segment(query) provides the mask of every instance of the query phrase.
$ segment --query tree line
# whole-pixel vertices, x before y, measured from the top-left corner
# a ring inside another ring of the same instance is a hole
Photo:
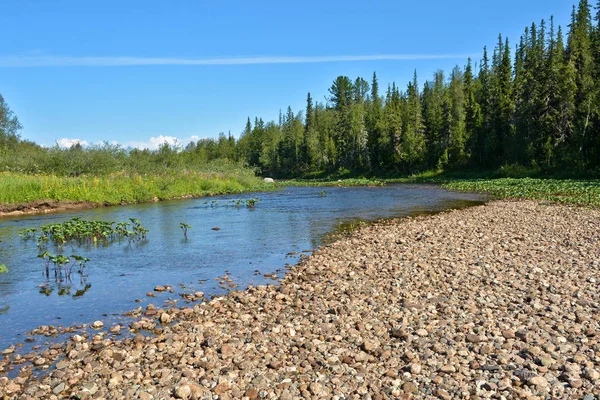
[[[552,171],[567,169],[573,173],[600,172],[600,0],[593,15],[588,0],[581,0],[573,10],[566,38],[560,26],[556,27],[553,19],[528,26],[514,47],[500,35],[491,55],[486,47],[476,72],[470,58],[463,68],[457,66],[448,74],[440,70],[420,88],[416,71],[413,78],[403,90],[393,82],[381,91],[375,72],[369,82],[362,78],[337,77],[329,89],[329,97],[325,103],[315,102],[309,92],[304,110],[295,114],[290,108],[275,121],[265,123],[260,117],[248,122],[236,146],[238,155],[250,164],[269,174],[292,175],[316,171],[333,171],[338,170],[411,173],[428,169],[492,169],[512,164]]]
[[[573,9],[567,32],[556,26],[553,18],[527,27],[517,43],[513,45],[500,35],[493,50],[483,49],[482,59],[475,64],[470,58],[464,67],[457,66],[448,74],[440,70],[421,86],[416,71],[412,80],[403,89],[394,82],[381,89],[375,72],[369,80],[339,76],[332,83],[325,102],[315,101],[308,92],[305,110],[295,112],[289,107],[279,114],[278,120],[266,122],[261,118],[248,119],[239,139],[223,134],[216,138],[202,139],[179,148],[165,144],[156,151],[124,149],[107,144],[85,148],[77,145],[65,151],[56,147],[47,149],[19,138],[20,124],[0,97],[0,168],[25,172],[86,173],[126,168],[140,171],[170,168],[195,168],[217,159],[225,159],[255,167],[263,174],[275,176],[295,176],[321,172],[345,171],[376,174],[408,174],[430,169],[496,169],[503,166],[517,165],[543,171],[568,171],[573,174],[600,175],[600,0],[593,9],[587,0],[581,0]]]

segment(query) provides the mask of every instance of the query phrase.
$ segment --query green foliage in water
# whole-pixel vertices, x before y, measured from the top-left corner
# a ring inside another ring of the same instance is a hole
[[[246,207],[250,209],[254,209],[256,204],[257,203],[261,200],[257,198],[246,199]]]
[[[192,228],[192,226],[188,224],[182,222],[181,224],[180,222],[180,227],[182,230],[185,238],[187,239],[187,231]]]
[[[7,273],[8,271],[8,267],[4,264],[0,264],[0,273]]]
[[[286,186],[316,187],[321,187],[336,186],[340,187],[357,186],[383,186],[387,183],[383,180],[363,178],[348,178],[346,179],[323,179],[307,180],[301,179],[284,181],[280,182],[281,185]]]
[[[66,256],[62,254],[54,255],[46,251],[37,255],[38,258],[42,259],[45,273],[46,279],[50,279],[50,265],[53,264],[54,277],[57,282],[62,281],[65,279],[70,281],[74,266],[78,268],[77,272],[83,275],[88,262],[90,261],[88,258],[77,255]]]
[[[246,208],[253,209],[260,200],[260,198],[251,198],[246,200],[240,199],[234,199],[226,201],[221,201],[215,200],[209,201],[205,201],[204,204],[212,208],[224,207],[227,208],[231,207],[239,209],[245,206]]]
[[[51,241],[56,245],[61,246],[67,243],[75,243],[80,245],[87,244],[98,244],[102,243],[107,244],[111,242],[125,238],[136,241],[145,240],[148,229],[144,228],[139,220],[135,218],[130,218],[128,222],[120,222],[115,225],[115,221],[94,221],[86,220],[78,217],[61,223],[55,223],[41,226],[39,229],[35,228],[27,228],[20,231],[19,234],[25,241],[36,237],[39,247]]]
[[[543,200],[566,204],[600,207],[600,180],[565,180],[521,178],[523,179],[505,178],[503,179],[460,180],[444,182],[443,186],[447,189],[465,191],[470,191],[486,193],[499,198],[510,198]]]

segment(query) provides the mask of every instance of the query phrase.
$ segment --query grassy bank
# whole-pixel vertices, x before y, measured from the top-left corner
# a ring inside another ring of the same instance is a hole
[[[121,172],[103,176],[94,176],[84,175],[77,177],[62,177],[51,175],[32,175],[6,172],[0,173],[0,204],[6,206],[28,203],[41,200],[66,201],[116,204],[152,201],[157,198],[161,200],[187,196],[207,196],[221,194],[254,191],[272,190],[274,185],[265,184],[261,178],[255,176],[251,170],[239,169],[230,171],[208,172],[174,172],[159,174],[132,174]]]

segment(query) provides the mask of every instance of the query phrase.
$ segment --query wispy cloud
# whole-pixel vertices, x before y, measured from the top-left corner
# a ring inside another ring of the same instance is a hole
[[[448,59],[465,59],[471,55],[465,54],[377,54],[371,55],[304,56],[276,56],[254,57],[206,58],[195,58],[129,57],[125,56],[93,57],[47,56],[0,56],[0,67],[104,67],[165,65],[181,66],[188,65],[192,66],[215,65],[242,65],[265,64],[291,64],[372,61],[402,61]]]

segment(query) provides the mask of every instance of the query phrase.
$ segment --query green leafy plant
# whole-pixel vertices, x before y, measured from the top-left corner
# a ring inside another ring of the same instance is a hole
[[[36,257],[42,259],[43,263],[44,263],[46,279],[49,279],[49,273],[50,267],[49,269],[50,262],[50,258],[51,254],[47,251],[44,252],[39,254]]]
[[[4,264],[0,264],[0,273],[7,273],[8,271],[8,267]]]
[[[258,198],[251,198],[246,200],[246,207],[250,209],[254,209],[257,202],[261,200]]]
[[[90,260],[88,258],[77,255],[66,256],[61,254],[54,255],[46,251],[37,255],[37,258],[42,259],[46,278],[48,281],[50,277],[50,264],[53,264],[54,268],[54,277],[57,282],[61,281],[64,279],[70,281],[74,266],[78,266],[77,272],[83,276],[85,267]]]
[[[501,179],[487,179],[457,180],[444,183],[444,187],[448,189],[463,191],[472,191],[486,193],[499,198],[524,198],[548,201],[565,204],[592,206],[600,207],[600,181],[588,180],[567,180],[545,179],[521,178],[503,178]]]
[[[35,235],[38,230],[37,228],[26,228],[18,232],[19,236],[20,236],[24,239],[29,239],[35,237]]]
[[[182,222],[181,224],[180,222],[180,228],[182,229],[184,236],[185,239],[187,239],[187,231],[192,228],[192,226]]]
[[[60,248],[67,243],[80,245],[89,244],[97,245],[101,243],[108,244],[116,240],[127,238],[131,241],[145,240],[149,229],[144,228],[139,220],[135,218],[130,218],[130,222],[119,222],[114,227],[115,221],[92,221],[84,220],[78,217],[62,223],[57,223],[44,225],[39,228],[40,233],[37,237],[38,245],[41,248],[51,241]],[[20,233],[24,240],[34,236],[38,230],[35,228],[28,228],[21,231]]]

